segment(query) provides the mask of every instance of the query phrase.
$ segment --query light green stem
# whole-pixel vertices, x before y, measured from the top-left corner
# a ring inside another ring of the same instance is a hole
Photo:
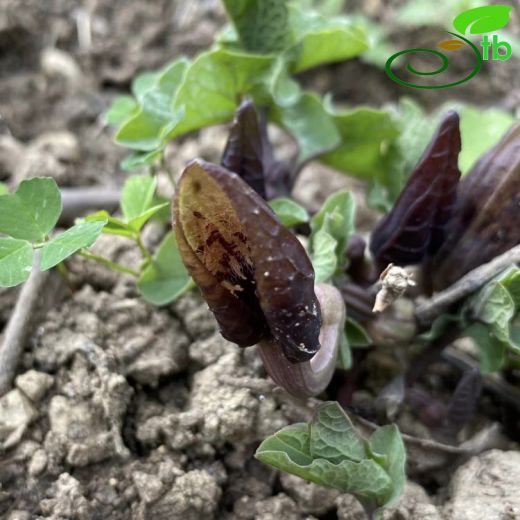
[[[134,238],[136,243],[140,250],[143,256],[149,264],[153,262],[153,258],[151,254],[148,250],[144,245],[139,234],[136,234]]]
[[[139,277],[139,273],[132,269],[116,262],[114,262],[104,257],[91,253],[87,251],[80,251],[79,255],[85,258],[93,261],[119,272],[129,274],[137,278]]]
[[[68,270],[64,262],[60,262],[56,267],[59,273],[63,278],[68,286],[70,287],[72,286]]]

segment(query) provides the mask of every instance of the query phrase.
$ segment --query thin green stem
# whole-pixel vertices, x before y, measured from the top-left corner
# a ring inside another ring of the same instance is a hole
[[[49,240],[49,236],[47,235],[46,234],[42,241],[38,242],[34,242],[32,245],[34,250],[43,248],[48,242]]]
[[[139,234],[136,234],[134,238],[136,243],[140,250],[143,256],[146,260],[149,263],[153,262],[153,258],[151,254],[148,250],[144,245]]]
[[[64,262],[60,262],[56,267],[58,272],[62,276],[66,283],[68,287],[72,287],[72,284],[70,278],[69,273],[66,266]]]
[[[90,252],[84,250],[79,252],[79,255],[85,258],[93,261],[110,268],[116,271],[132,275],[134,277],[138,278],[140,273],[130,268],[116,262],[114,262],[106,258],[99,255],[94,254]]]

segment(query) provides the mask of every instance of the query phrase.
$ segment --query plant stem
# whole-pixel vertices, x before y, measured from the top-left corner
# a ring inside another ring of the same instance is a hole
[[[435,318],[442,314],[450,305],[462,299],[477,290],[490,280],[508,267],[520,262],[520,245],[517,245],[489,262],[478,267],[471,271],[461,278],[455,283],[443,291],[435,295],[430,299],[418,306],[415,314],[419,323],[425,325],[433,322]]]
[[[339,285],[339,289],[343,297],[348,310],[349,317],[359,321],[364,322],[374,319],[374,315],[372,311],[375,298],[368,288],[363,287],[352,282],[346,282]]]
[[[39,268],[40,258],[40,251],[35,251],[32,270],[27,282],[23,286],[20,292],[15,306],[8,323],[4,330],[4,339],[0,351],[0,396],[4,394],[10,390],[23,349],[29,326],[34,317],[34,312],[38,304],[41,300],[41,293],[47,280],[49,275],[49,271],[42,272]]]
[[[66,283],[69,288],[73,286],[72,285],[70,278],[69,273],[64,262],[60,262],[56,267],[58,272],[62,276]]]
[[[516,386],[505,379],[498,373],[486,373],[482,375],[484,388],[510,406],[520,411],[520,389]],[[461,370],[468,370],[473,369],[479,366],[478,362],[470,356],[452,347],[447,347],[442,355],[445,360],[454,366]]]
[[[80,251],[78,254],[83,257],[122,273],[130,274],[134,277],[138,278],[140,273],[130,268],[101,256],[92,253],[87,251]]]
[[[149,263],[153,262],[153,258],[151,254],[148,250],[144,245],[139,234],[136,234],[134,238],[136,243],[140,250],[143,256],[146,260]]]

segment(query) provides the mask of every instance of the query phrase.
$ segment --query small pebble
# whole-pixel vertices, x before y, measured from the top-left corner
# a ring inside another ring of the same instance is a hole
[[[17,388],[21,391],[35,403],[41,400],[46,393],[54,383],[54,378],[48,374],[34,370],[30,370],[16,377],[15,384]]]
[[[47,465],[47,456],[46,452],[42,449],[38,449],[33,455],[29,464],[28,468],[28,472],[30,476],[35,477],[43,473]]]

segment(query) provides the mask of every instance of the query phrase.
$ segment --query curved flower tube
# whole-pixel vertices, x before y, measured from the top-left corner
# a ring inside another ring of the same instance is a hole
[[[294,364],[279,355],[279,347],[271,340],[264,340],[259,343],[259,352],[266,370],[273,380],[291,394],[297,397],[313,397],[324,391],[330,382],[335,370],[341,336],[344,329],[346,316],[345,307],[341,294],[336,288],[328,284],[319,284],[314,287],[321,308],[322,322],[319,338],[321,349],[308,361]]]

